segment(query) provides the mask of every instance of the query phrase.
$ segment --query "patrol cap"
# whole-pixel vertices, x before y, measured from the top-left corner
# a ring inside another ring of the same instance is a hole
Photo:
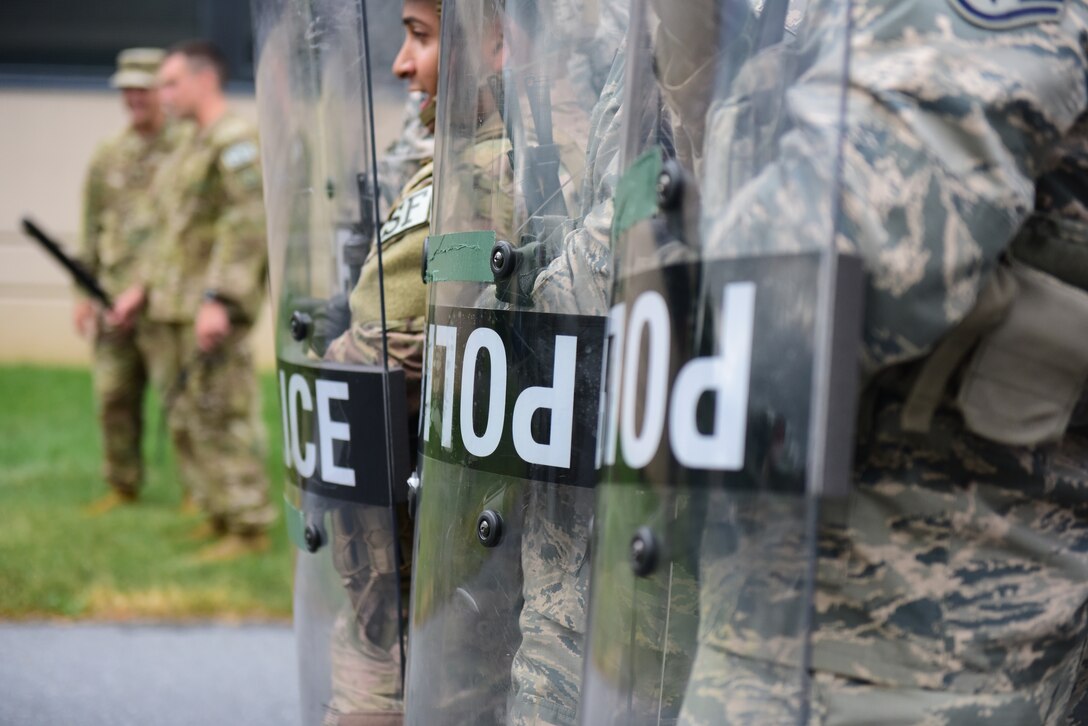
[[[117,72],[110,77],[110,84],[114,89],[135,88],[148,89],[156,86],[156,75],[165,56],[165,52],[161,49],[155,48],[129,48],[120,52],[117,59]]]

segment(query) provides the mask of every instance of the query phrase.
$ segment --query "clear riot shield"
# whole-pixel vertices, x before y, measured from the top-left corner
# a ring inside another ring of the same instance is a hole
[[[610,313],[605,404],[582,724],[784,724],[808,720],[807,672],[820,501],[848,486],[852,445],[861,300],[861,268],[835,246],[846,87],[848,4],[839,0],[699,0],[637,0],[633,5],[626,80],[629,103],[623,123],[623,175],[617,186],[613,245],[616,280]]]
[[[422,464],[412,596],[407,715],[411,724],[575,723],[580,685],[599,399],[607,292],[610,286],[607,234],[610,200],[601,195],[590,127],[600,123],[598,108],[605,77],[577,76],[580,60],[601,53],[601,38],[612,37],[614,52],[623,31],[603,33],[596,3],[540,3],[527,0],[460,0],[444,3],[436,162],[436,202],[423,273],[430,287],[422,425]]]
[[[404,371],[388,364],[381,246],[374,244],[377,216],[365,6],[356,0],[254,0],[252,8],[257,40],[257,89],[264,169],[280,397],[283,430],[287,522],[297,547],[294,606],[304,724],[394,723],[402,714],[407,575],[402,548],[410,545],[410,530],[405,523],[406,481],[409,471],[409,429]]]

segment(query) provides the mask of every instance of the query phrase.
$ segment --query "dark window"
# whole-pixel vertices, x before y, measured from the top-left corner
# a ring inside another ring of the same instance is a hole
[[[199,37],[216,41],[228,58],[233,87],[251,87],[253,78],[253,45],[248,0],[0,0],[0,83],[103,85],[114,70],[117,53],[127,47],[148,46],[165,48],[180,40]]]

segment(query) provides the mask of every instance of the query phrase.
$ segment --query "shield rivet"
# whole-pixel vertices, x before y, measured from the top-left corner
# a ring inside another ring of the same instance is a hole
[[[509,242],[500,239],[492,248],[490,260],[491,271],[496,281],[504,279],[511,276],[517,267],[517,255],[515,250]]]
[[[292,313],[289,323],[290,334],[293,339],[300,342],[304,340],[308,337],[313,322],[311,316],[301,311],[296,311]]]
[[[663,162],[662,170],[657,180],[656,189],[659,205],[662,209],[669,210],[678,209],[683,196],[684,176],[682,168],[674,159],[668,159]]]
[[[322,545],[322,538],[321,534],[317,528],[311,525],[305,528],[304,533],[304,539],[307,551],[314,554]]]
[[[657,566],[659,547],[655,535],[649,527],[644,526],[639,528],[631,542],[630,554],[632,570],[637,577],[647,577],[655,571]]]
[[[502,536],[503,522],[501,517],[496,511],[488,509],[482,512],[477,519],[476,528],[477,537],[480,543],[485,547],[491,548],[496,546],[500,543]]]

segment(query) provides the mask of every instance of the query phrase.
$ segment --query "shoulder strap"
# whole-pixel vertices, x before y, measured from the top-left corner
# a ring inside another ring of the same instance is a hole
[[[901,412],[901,425],[904,432],[927,433],[936,410],[945,394],[949,381],[962,361],[984,334],[998,325],[1005,317],[1017,292],[1017,284],[1006,263],[1001,263],[987,285],[983,289],[974,307],[959,324],[944,336],[925,360],[917,377],[910,390]]]

